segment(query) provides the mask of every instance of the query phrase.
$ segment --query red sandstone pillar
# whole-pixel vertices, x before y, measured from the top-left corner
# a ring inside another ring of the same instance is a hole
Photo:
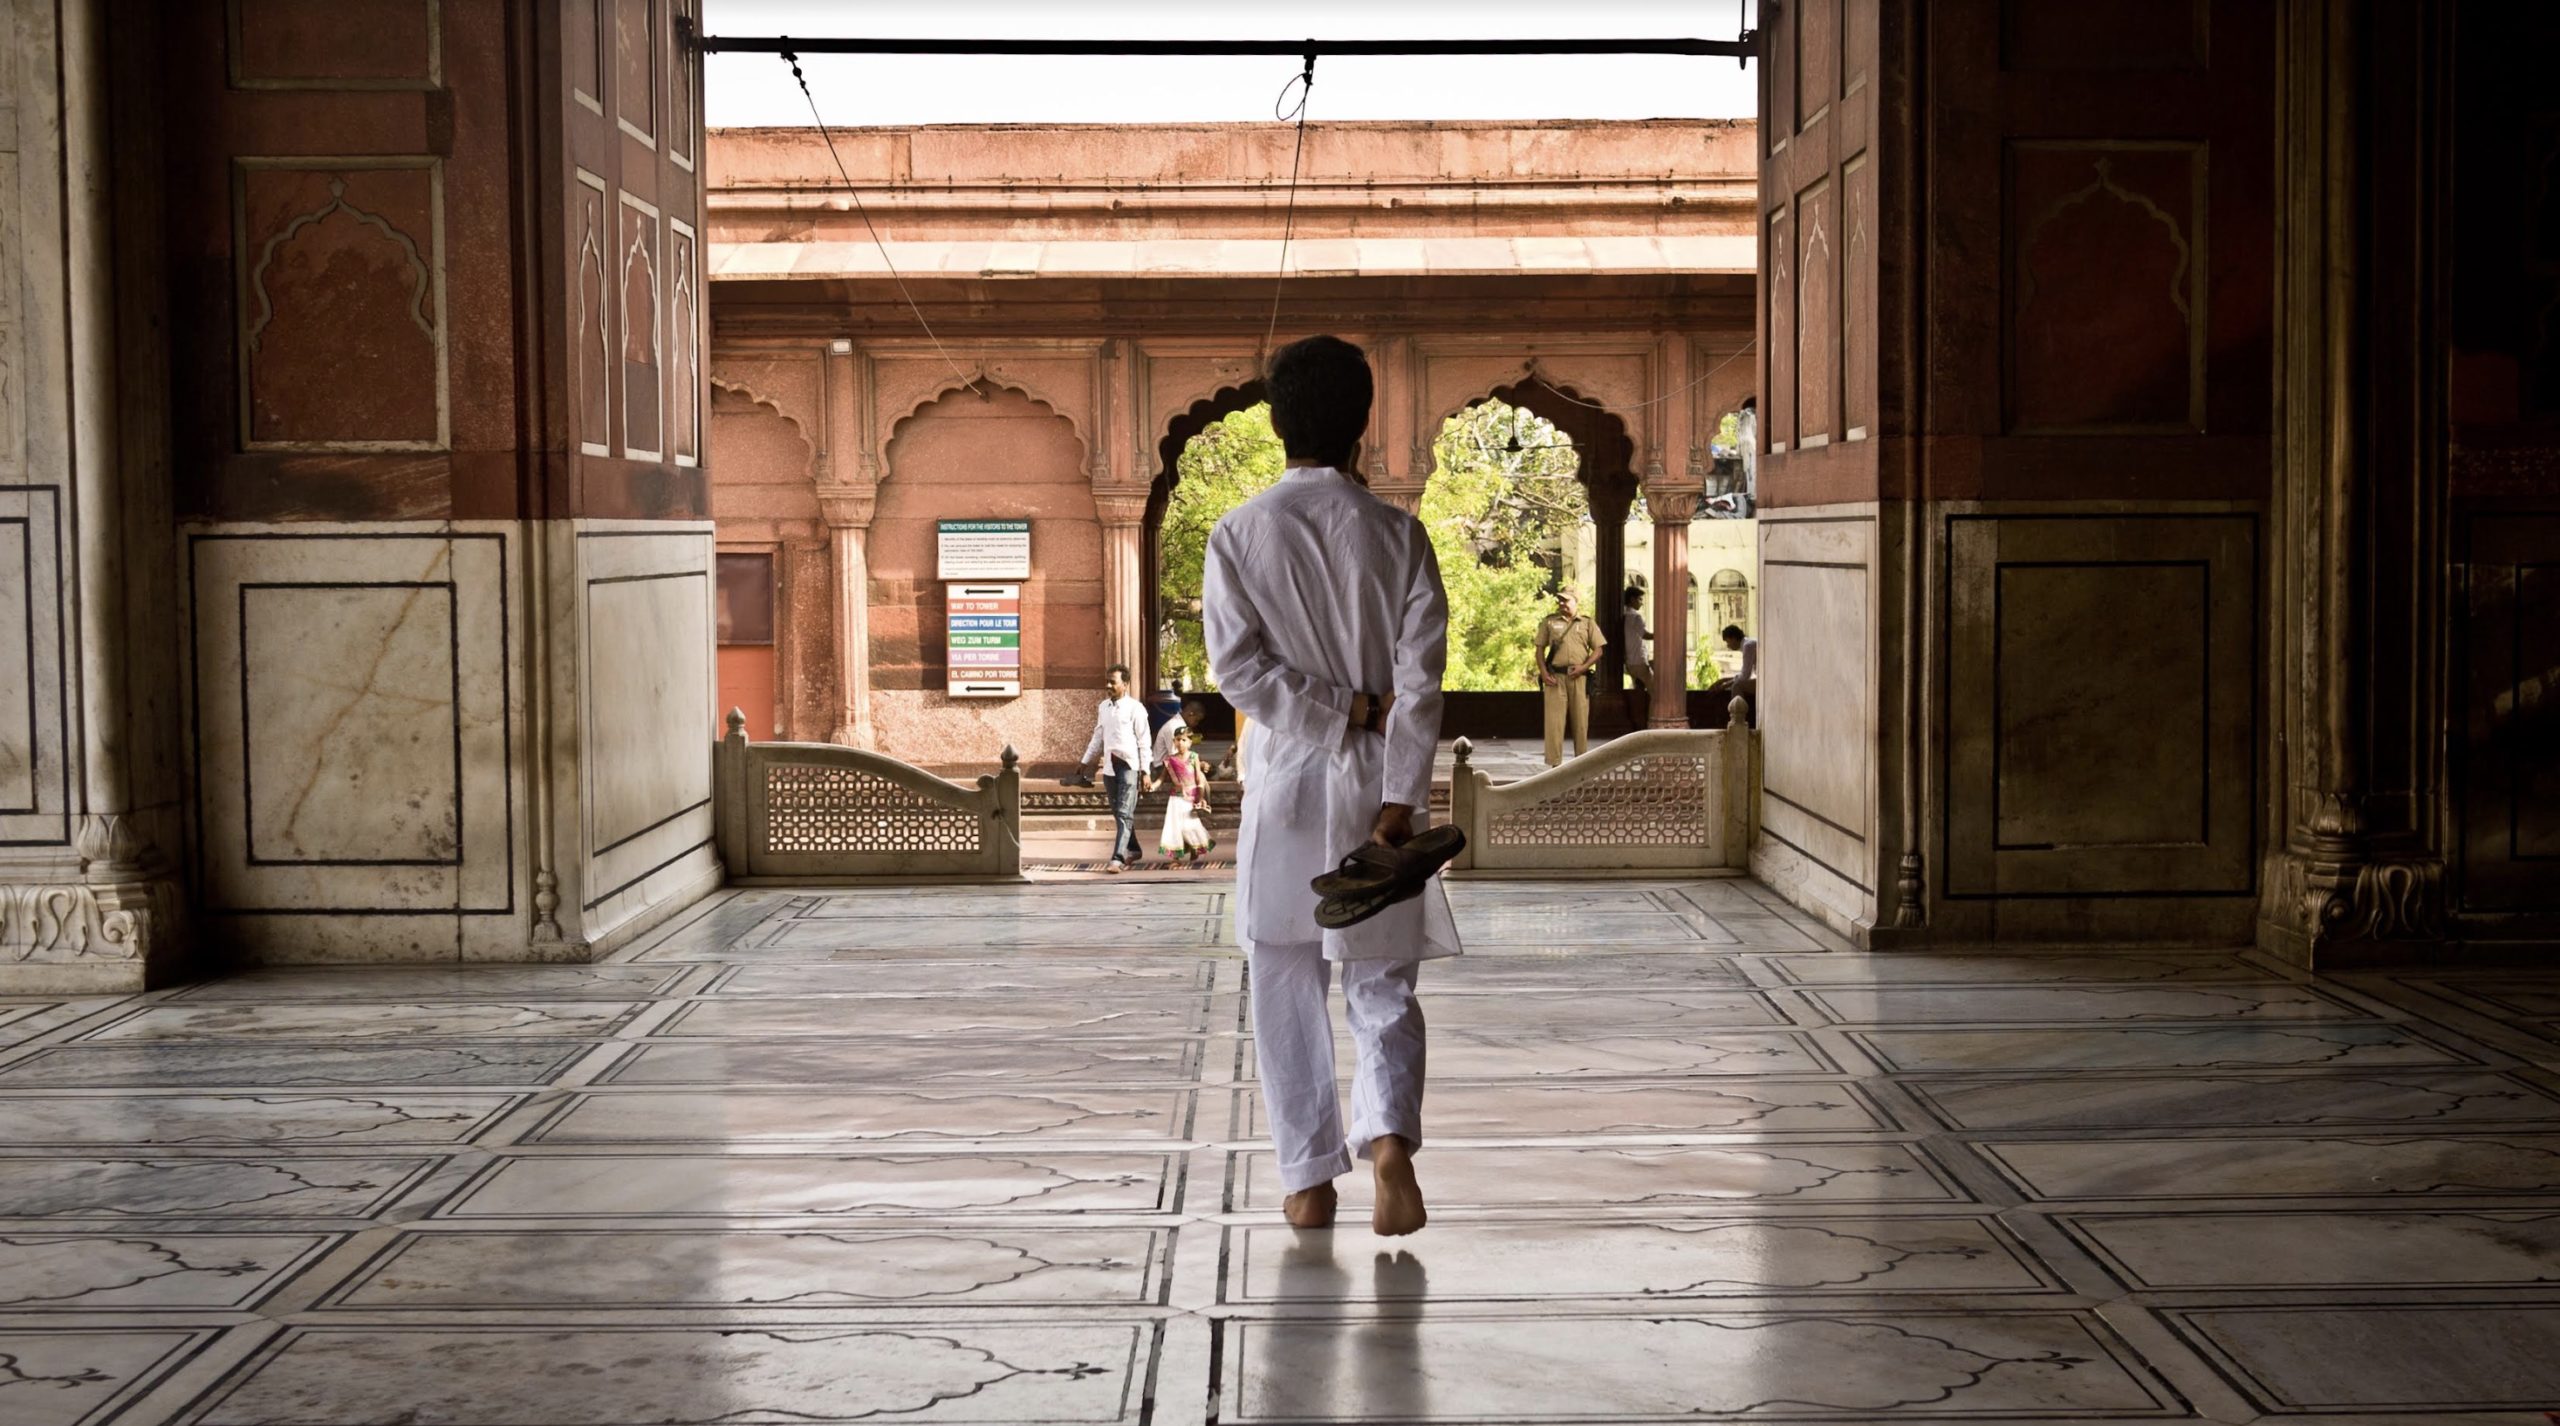
[[[829,741],[868,749],[876,745],[868,702],[869,676],[867,529],[874,510],[874,499],[862,496],[822,497],[821,507],[828,524],[835,605],[835,707]]]
[[[1131,495],[1096,495],[1096,505],[1103,532],[1104,626],[1104,664],[1125,664],[1134,672],[1142,668],[1146,625],[1144,538],[1145,494]]]
[[[1653,728],[1688,728],[1688,642],[1689,526],[1701,499],[1695,492],[1647,492],[1648,507],[1653,519],[1654,582],[1653,586],[1654,680],[1650,723]]]

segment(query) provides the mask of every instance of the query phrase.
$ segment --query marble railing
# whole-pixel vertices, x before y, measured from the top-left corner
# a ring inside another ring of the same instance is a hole
[[[1756,809],[1758,737],[1738,699],[1726,730],[1645,730],[1621,736],[1580,757],[1520,781],[1500,784],[1471,764],[1472,745],[1464,739],[1456,743],[1450,820],[1467,834],[1468,846],[1453,869],[1480,871],[1702,869],[1747,867]]]
[[[742,713],[732,710],[715,754],[716,827],[720,853],[731,881],[811,883],[877,877],[1011,878],[1020,875],[1022,799],[1016,753],[1007,746],[998,772],[978,777],[974,787],[950,781],[883,754],[832,744],[748,741]]]

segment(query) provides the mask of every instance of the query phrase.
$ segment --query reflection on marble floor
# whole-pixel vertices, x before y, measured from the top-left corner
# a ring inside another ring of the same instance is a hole
[[[2150,951],[1867,957],[1748,880],[1457,883],[1452,897],[1481,954],[1425,968],[1429,1230],[1389,1245],[1366,1232],[1366,1180],[1345,1179],[1343,1229],[1286,1229],[1256,1089],[1243,964],[1223,944],[1231,887],[1201,882],[723,893],[600,966],[276,969],[140,997],[0,1004],[0,1422],[10,1426],[619,1426],[633,1422],[1667,1422],[2524,1420],[2560,1401],[2560,976],[2513,968],[2303,977],[2252,955]]]

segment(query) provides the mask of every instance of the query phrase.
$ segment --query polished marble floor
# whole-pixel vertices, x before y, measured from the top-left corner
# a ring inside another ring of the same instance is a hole
[[[1469,882],[1454,889],[1471,956],[1426,968],[1430,1229],[1409,1240],[1372,1238],[1355,1178],[1340,1231],[1288,1230],[1260,1129],[1241,963],[1224,946],[1229,888],[1202,880],[941,890],[725,893],[602,966],[274,970],[132,999],[0,1002],[0,1422],[8,1426],[630,1426],[634,1423],[2021,1421],[2537,1422],[2560,1405],[2560,969],[2299,976],[2249,955],[2156,952],[1862,958],[1748,881]]]

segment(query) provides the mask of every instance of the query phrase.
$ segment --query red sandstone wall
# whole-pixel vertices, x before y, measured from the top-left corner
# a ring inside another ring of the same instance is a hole
[[[1025,689],[1098,687],[1102,656],[1101,534],[1080,442],[1066,419],[1016,392],[1000,391],[985,399],[959,391],[930,404],[900,426],[888,447],[888,466],[869,538],[873,688],[881,692],[943,689],[943,598],[936,567],[936,521],[948,518],[1031,518],[1034,577],[1023,586],[1023,656]]]

